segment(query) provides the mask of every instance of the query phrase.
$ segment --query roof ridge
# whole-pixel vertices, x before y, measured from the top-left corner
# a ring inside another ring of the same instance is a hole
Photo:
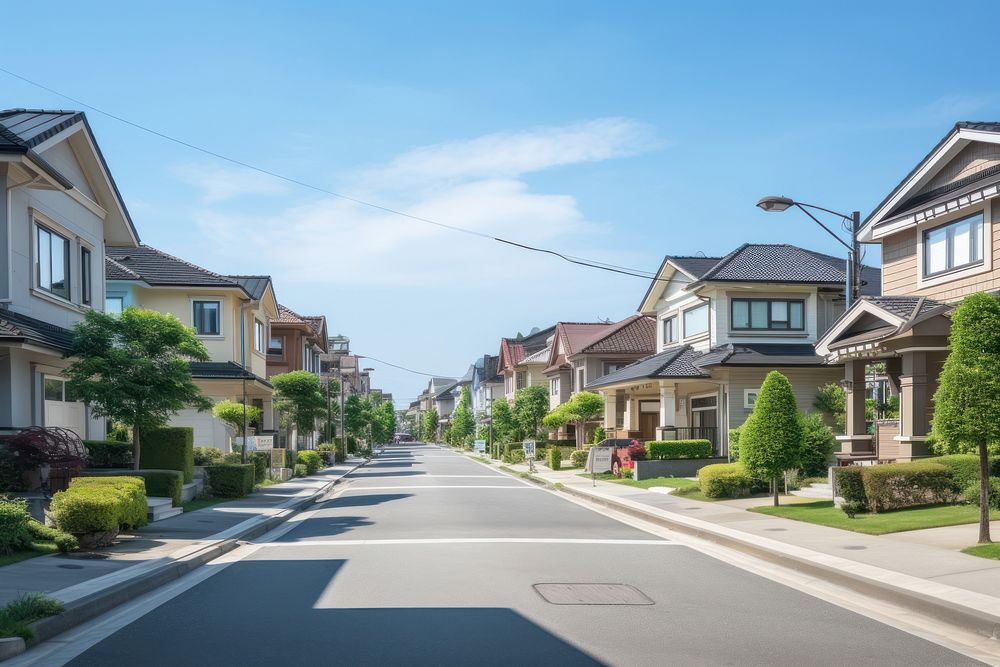
[[[744,243],[729,253],[725,255],[712,267],[707,271],[697,278],[699,281],[706,280],[713,274],[719,271],[726,264],[731,261],[733,257],[750,245],[749,243]]]
[[[105,261],[110,263],[124,272],[131,275],[135,277],[135,279],[142,280],[142,277],[136,272],[130,268],[119,262],[109,255],[105,254]]]
[[[143,248],[181,263],[189,267],[202,271],[215,277],[230,282],[233,287],[244,288],[236,282],[229,276],[220,274],[173,255],[162,250],[146,244],[141,244],[137,247]],[[127,257],[127,251],[132,251],[136,249],[132,248],[124,248]]]
[[[625,318],[619,322],[608,324],[611,328],[605,331],[599,332],[597,337],[584,343],[581,347],[581,352],[603,341],[626,328],[642,318],[655,319],[636,313]]]

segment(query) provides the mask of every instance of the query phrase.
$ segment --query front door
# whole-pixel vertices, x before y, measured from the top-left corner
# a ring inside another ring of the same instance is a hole
[[[656,430],[659,420],[659,413],[648,413],[644,412],[640,414],[640,438],[643,440],[654,440],[656,437]]]

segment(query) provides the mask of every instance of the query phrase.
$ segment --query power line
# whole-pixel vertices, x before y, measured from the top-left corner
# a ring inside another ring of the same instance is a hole
[[[570,263],[590,268],[646,279],[662,280],[655,277],[655,273],[642,270],[569,255],[552,250],[520,243],[474,230],[415,215],[409,213],[333,191],[220,153],[172,136],[92,105],[0,66],[0,71],[24,82],[70,101],[80,106],[134,128],[162,139],[218,159],[298,186],[360,205],[441,228],[490,240],[533,252],[552,255]]]
[[[371,356],[358,354],[356,356],[363,359],[367,359],[411,373],[429,377],[450,377],[442,374],[436,374],[419,371],[385,361]]]

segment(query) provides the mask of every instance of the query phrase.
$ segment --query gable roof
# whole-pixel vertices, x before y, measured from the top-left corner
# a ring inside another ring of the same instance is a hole
[[[0,152],[22,154],[38,165],[63,187],[70,191],[75,185],[36,151],[44,142],[64,131],[80,125],[85,133],[105,179],[106,193],[112,200],[118,215],[125,226],[130,243],[139,244],[139,236],[126,205],[84,113],[75,111],[32,109],[17,108],[0,111]],[[114,215],[116,211],[110,208],[109,213]]]
[[[239,289],[249,296],[253,296],[242,285],[232,278],[218,274],[146,245],[141,245],[135,248],[107,247],[105,252],[120,266],[139,278],[132,277],[126,278],[108,276],[108,265],[106,265],[106,279],[111,280],[141,280],[151,286],[196,286],[232,288]],[[120,276],[124,275],[114,268],[115,275]]]
[[[524,362],[525,358],[549,347],[547,341],[549,337],[555,331],[555,324],[544,329],[536,330],[527,336],[507,337],[501,339],[500,360],[500,372]]]
[[[70,330],[0,307],[0,340],[7,341],[18,341],[36,343],[66,353],[71,350],[73,341],[73,334]]]
[[[839,269],[829,260],[836,259],[787,244],[755,244],[745,243],[727,255],[714,266],[700,276],[699,281],[816,283],[823,284],[843,284],[846,278],[844,262]]]
[[[616,371],[596,379],[586,385],[587,389],[599,388],[611,385],[637,381],[674,378],[688,378],[709,377],[709,373],[696,366],[694,362],[701,354],[688,345],[678,345],[666,349],[659,353],[644,358]]]
[[[905,332],[921,322],[940,315],[947,315],[953,306],[942,302],[924,297],[908,296],[879,296],[861,298],[831,326],[814,346],[818,354],[829,355],[833,349],[866,343],[873,343]],[[852,327],[864,323],[863,330],[851,332]],[[874,322],[863,320],[866,315],[873,316]]]
[[[588,341],[610,329],[613,325],[604,322],[590,323],[568,322],[561,322],[556,325],[553,342],[549,349],[549,353],[547,361],[548,367],[542,372],[547,373],[555,372],[566,366],[566,357],[576,354]]]
[[[270,276],[264,275],[250,276],[234,275],[226,276],[242,286],[247,293],[255,300],[259,301],[263,296],[271,280]]]
[[[636,314],[614,324],[591,340],[587,342],[579,349],[578,353],[595,353],[650,354],[655,350],[656,332],[654,318]]]
[[[108,254],[105,257],[105,276],[107,280],[141,280],[141,276],[127,267],[111,258]]]
[[[206,379],[245,379],[259,382],[269,387],[273,386],[266,380],[256,375],[249,370],[234,362],[230,361],[224,362],[190,362],[191,374],[193,378]]]
[[[699,368],[718,366],[761,366],[769,368],[791,366],[825,366],[825,359],[817,354],[812,344],[806,343],[728,343],[714,348],[696,359],[693,363]]]
[[[302,316],[299,315],[290,308],[279,303],[278,306],[278,317],[271,322],[274,324],[286,324],[307,325],[307,323]]]

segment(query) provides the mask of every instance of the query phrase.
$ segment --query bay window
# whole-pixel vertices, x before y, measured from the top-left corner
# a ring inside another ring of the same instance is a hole
[[[731,300],[731,329],[736,330],[781,330],[800,331],[804,330],[804,310],[805,304],[803,300],[778,299],[756,299],[736,298]]]
[[[984,256],[984,239],[983,235],[984,217],[983,212],[973,215],[923,232],[923,274],[927,277],[982,263]]]
[[[683,311],[684,338],[687,338],[707,332],[709,328],[709,305],[706,303],[687,310]]]

